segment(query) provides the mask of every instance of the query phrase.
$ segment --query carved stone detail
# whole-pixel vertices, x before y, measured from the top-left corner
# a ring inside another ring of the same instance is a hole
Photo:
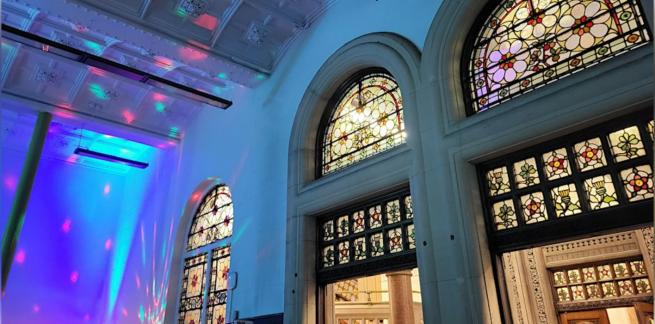
[[[549,324],[546,308],[546,304],[544,300],[544,293],[539,274],[539,270],[534,249],[529,249],[525,251],[525,258],[527,262],[527,266],[531,288],[531,290],[534,300],[534,306],[536,314],[537,323]]]
[[[654,248],[654,231],[652,226],[641,228],[641,232],[644,238],[645,243],[648,248],[648,255],[650,259],[651,260],[655,260],[653,248]]]
[[[622,257],[640,254],[639,246],[634,231],[627,231],[618,233],[594,237],[591,238],[550,245],[543,248],[544,256],[547,267],[552,267],[598,261],[612,257]]]
[[[519,281],[514,264],[511,257],[511,253],[504,253],[503,256],[503,266],[505,274],[505,281],[508,287],[509,298],[512,308],[518,310],[522,309],[521,299],[519,293],[519,286],[518,288]],[[525,322],[521,311],[512,311],[512,317],[513,323],[524,324]]]

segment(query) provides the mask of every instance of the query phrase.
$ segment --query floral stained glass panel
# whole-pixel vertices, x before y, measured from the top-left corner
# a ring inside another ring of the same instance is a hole
[[[416,245],[415,240],[415,229],[414,224],[410,224],[412,225],[408,225],[406,229],[407,233],[407,235],[408,245],[409,249],[415,249]]]
[[[340,97],[330,116],[322,141],[322,159],[321,174],[324,175],[335,171],[406,142],[406,138],[403,113],[403,103],[399,87],[391,76],[385,73],[372,73],[361,78],[350,84]]]
[[[556,216],[559,217],[574,215],[582,212],[579,198],[577,193],[575,184],[571,183],[551,189],[551,195],[552,199],[555,209]]]
[[[635,280],[635,284],[637,291],[637,293],[642,294],[651,294],[652,292],[651,286],[649,280],[647,279],[637,279]]]
[[[543,194],[540,192],[536,192],[521,197],[522,211],[526,224],[530,224],[544,221],[548,219],[547,211],[545,206]]]
[[[332,220],[325,222],[322,227],[323,235],[323,241],[328,241],[334,239],[334,223]]]
[[[205,286],[205,276],[207,264],[207,254],[201,254],[201,255],[189,258],[185,260],[182,285],[182,290],[180,298],[179,317],[184,320],[184,323],[199,323],[201,310],[203,305]]]
[[[354,240],[354,259],[357,260],[362,260],[366,259],[366,245],[365,238],[361,237]]]
[[[386,203],[387,224],[392,224],[400,221],[401,219],[400,208],[400,201],[398,200],[394,200]]]
[[[528,159],[514,163],[514,175],[516,180],[517,188],[521,189],[522,188],[528,187],[539,183],[539,176],[537,171],[537,167],[535,158],[530,158]]]
[[[216,187],[205,196],[192,222],[191,231],[188,239],[187,250],[189,251],[206,245],[228,237],[232,235],[233,217],[233,208],[231,194],[227,186],[222,185]]]
[[[571,175],[571,171],[566,150],[567,149],[562,148],[560,149],[554,150],[547,153],[543,154],[543,158],[545,171],[545,174],[548,180],[552,180],[565,177]]]
[[[648,165],[640,165],[642,166],[637,166],[630,169],[621,171],[621,176],[627,196],[630,201],[635,201],[652,198],[653,196],[653,176],[651,167]]]
[[[494,222],[497,229],[505,229],[512,228],[518,226],[518,222],[516,213],[514,209],[513,204],[511,200],[506,200],[493,204],[493,212]]]
[[[586,179],[584,183],[587,195],[588,202],[592,210],[606,208],[612,206],[618,205],[617,195],[610,175],[604,175]]]
[[[377,234],[372,234],[370,237],[370,253],[372,257],[380,256],[384,254],[384,248],[383,237],[382,233],[375,233]]]
[[[611,133],[608,136],[611,147],[613,157],[616,162],[619,162],[646,155],[646,152],[637,126],[633,126]]]
[[[510,192],[510,182],[508,173],[506,167],[501,167],[487,172],[487,180],[489,191],[489,196],[495,196],[509,192]]]
[[[605,166],[606,165],[606,161],[602,146],[602,141],[598,138],[594,138],[575,144],[574,148],[575,150],[577,164],[581,172],[582,171],[586,171]]]
[[[349,241],[343,241],[345,242],[340,242],[338,245],[338,263],[340,264],[344,264],[350,262],[350,245]]]
[[[406,216],[407,219],[409,219],[413,218],[413,205],[411,196],[406,196],[404,200],[405,204]]]
[[[362,210],[354,213],[353,212],[352,219],[352,227],[353,233],[359,233],[365,230],[365,218],[364,211]]]
[[[403,244],[402,233],[401,228],[395,228],[387,231],[390,252],[393,253],[399,252],[403,250]]]
[[[382,226],[382,209],[381,205],[379,205],[369,208],[369,227],[372,228],[377,228]]]
[[[349,233],[349,219],[348,215],[344,215],[344,216],[339,217],[337,221],[337,233],[338,237],[343,237],[348,235]]]
[[[225,324],[226,318],[225,308],[227,301],[227,296],[228,280],[230,268],[230,249],[229,247],[213,249],[211,277],[211,281],[208,302],[207,317],[212,324]]]
[[[468,66],[466,83],[470,91],[469,96],[473,112],[483,111],[504,101],[576,72],[603,60],[648,43],[649,37],[644,20],[635,0],[593,1],[574,0],[570,1],[502,0],[489,15],[474,41]]]
[[[597,299],[601,298],[601,294],[600,289],[597,284],[592,284],[590,285],[586,285],[587,295],[589,299]]]
[[[335,262],[334,257],[334,246],[330,245],[323,248],[322,253],[322,263],[323,267],[329,267],[334,266]]]

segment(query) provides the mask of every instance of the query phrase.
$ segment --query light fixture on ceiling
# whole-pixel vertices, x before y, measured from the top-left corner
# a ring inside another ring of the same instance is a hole
[[[157,76],[111,60],[59,43],[35,34],[4,24],[2,24],[2,36],[28,46],[34,47],[87,65],[96,68],[125,77],[129,79],[144,83],[163,90],[175,93],[188,99],[200,102],[223,109],[227,109],[232,105],[231,101],[214,95],[210,93],[184,85],[174,81]]]
[[[148,167],[149,163],[133,160],[113,155],[91,150],[79,147],[77,147],[74,152],[74,153],[79,155],[111,162],[121,164],[128,166],[144,169]]]

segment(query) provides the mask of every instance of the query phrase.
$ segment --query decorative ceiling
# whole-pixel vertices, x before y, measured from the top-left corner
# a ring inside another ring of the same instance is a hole
[[[24,30],[29,30],[44,37],[77,45],[72,38],[90,38],[99,45],[95,48],[87,48],[99,54],[108,47],[115,47],[120,53],[129,51],[126,47],[150,60],[159,61],[160,65],[183,65],[208,73],[209,77],[232,81],[248,87],[254,86],[272,72],[293,41],[317,19],[335,0],[102,0],[3,0],[3,22]]]

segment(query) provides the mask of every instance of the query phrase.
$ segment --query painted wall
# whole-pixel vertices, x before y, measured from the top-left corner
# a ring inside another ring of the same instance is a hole
[[[78,156],[71,153],[78,143],[76,139],[62,133],[68,131],[65,120],[55,118],[49,129],[42,158],[34,184],[8,285],[3,300],[2,322],[15,324],[30,323],[161,323],[165,306],[166,277],[172,233],[171,219],[163,208],[171,172],[175,167],[174,149],[165,150],[92,132],[93,126],[85,130],[81,142],[82,147],[132,156],[151,165],[143,170]],[[4,134],[0,139],[1,176],[0,201],[0,225],[4,231],[34,123],[34,114],[26,107],[12,107],[21,113],[0,109]]]
[[[283,312],[286,209],[287,194],[288,148],[292,124],[301,99],[308,85],[321,66],[336,50],[357,37],[374,32],[391,32],[405,37],[421,48],[440,1],[417,0],[399,1],[338,1],[304,35],[287,54],[269,80],[255,90],[233,89],[235,105],[226,111],[204,110],[185,135],[179,178],[174,186],[178,192],[170,210],[181,210],[196,185],[206,178],[214,175],[221,178],[232,188],[235,210],[235,235],[233,241],[232,270],[239,273],[238,287],[232,296],[233,310],[239,310],[241,318]]]

